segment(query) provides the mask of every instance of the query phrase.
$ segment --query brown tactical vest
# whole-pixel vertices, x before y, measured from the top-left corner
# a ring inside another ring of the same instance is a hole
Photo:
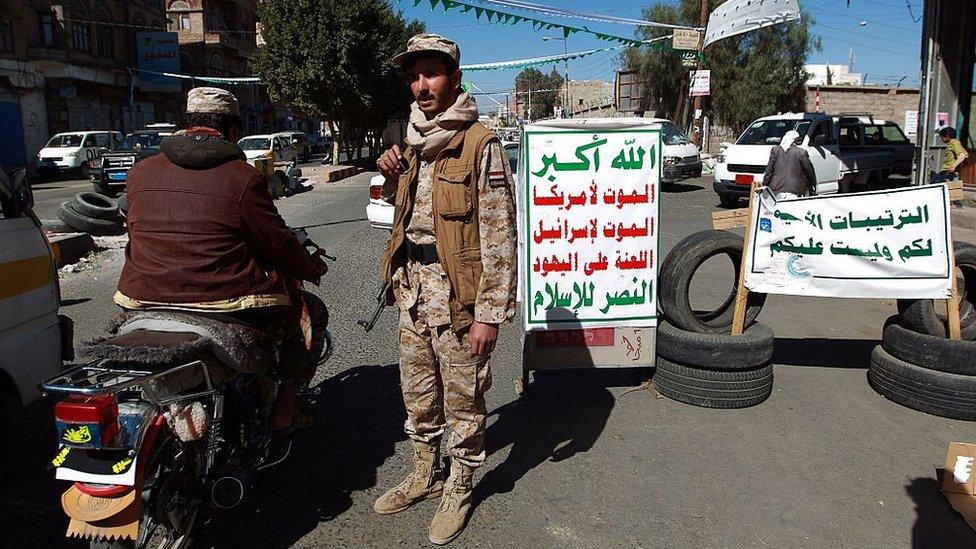
[[[482,264],[478,214],[478,182],[483,152],[488,143],[498,138],[480,123],[476,122],[460,131],[436,157],[433,173],[432,205],[434,217],[434,231],[438,258],[449,280],[452,294],[449,301],[452,326],[456,332],[467,327],[474,321],[473,311],[483,268]],[[391,237],[382,259],[382,269],[387,282],[392,283],[392,276],[398,268],[405,265],[405,234],[412,210],[419,175],[420,159],[415,151],[408,147],[403,154],[409,167],[399,179],[395,199],[395,212]],[[392,291],[387,293],[387,303],[392,305],[394,301]]]

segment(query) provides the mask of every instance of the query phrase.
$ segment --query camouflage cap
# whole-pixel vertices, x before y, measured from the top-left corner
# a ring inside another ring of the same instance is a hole
[[[239,103],[235,96],[229,92],[223,89],[211,87],[196,87],[189,91],[187,97],[187,104],[186,113],[193,113],[224,114],[234,116],[239,116]]]
[[[402,67],[408,60],[414,57],[418,54],[426,52],[436,52],[446,54],[457,63],[460,64],[460,53],[458,45],[451,40],[436,34],[418,34],[410,38],[407,45],[407,50],[396,55],[392,60]]]

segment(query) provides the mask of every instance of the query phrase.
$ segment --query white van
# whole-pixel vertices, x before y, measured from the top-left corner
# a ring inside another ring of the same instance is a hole
[[[702,164],[699,150],[676,124],[666,119],[653,118],[644,120],[659,124],[662,131],[663,153],[663,163],[662,184],[670,184],[684,179],[701,177],[702,171]]]
[[[298,149],[292,142],[290,135],[283,133],[247,136],[239,140],[237,144],[245,154],[248,160],[263,159],[272,159],[276,162],[289,162],[296,161],[300,154]]]
[[[89,154],[93,158],[112,148],[122,140],[122,133],[113,131],[89,131],[85,132],[68,132],[55,134],[39,152],[36,163],[37,171],[43,175],[51,175],[79,169],[89,158]]]
[[[54,251],[45,237],[38,220],[32,212],[33,202],[30,187],[22,172],[11,180],[0,166],[0,415],[15,413],[17,405],[26,405],[40,396],[37,384],[61,372],[63,359],[70,359],[72,354],[70,320],[58,315],[60,300],[58,277]],[[0,434],[3,430],[4,417],[0,417]]]
[[[817,194],[866,190],[865,185],[871,180],[886,180],[889,173],[902,173],[906,170],[903,152],[912,146],[907,140],[903,143],[876,144],[872,141],[865,141],[866,130],[879,126],[881,131],[892,126],[900,132],[895,123],[874,120],[868,115],[834,116],[822,113],[785,113],[757,119],[748,127],[734,144],[729,146],[718,157],[715,170],[713,187],[724,207],[736,207],[740,198],[747,197],[754,180],[762,180],[772,147],[779,145],[783,136],[790,130],[797,131],[802,139],[800,146],[807,150],[817,176]]]

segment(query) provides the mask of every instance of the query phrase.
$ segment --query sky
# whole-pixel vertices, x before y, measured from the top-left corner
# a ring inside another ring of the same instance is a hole
[[[809,55],[808,63],[848,64],[853,49],[855,72],[864,73],[869,84],[917,86],[919,82],[922,0],[799,0],[801,9],[809,13],[816,22],[812,32],[821,38],[822,50]],[[441,7],[432,12],[427,1],[414,8],[412,0],[392,0],[395,8],[401,10],[408,19],[419,19],[426,24],[428,31],[444,35],[458,41],[462,54],[461,64],[492,62],[560,54],[564,51],[563,40],[542,41],[545,36],[562,37],[559,31],[535,31],[529,23],[514,25],[490,24],[476,19],[473,11],[466,14],[454,9],[445,13]],[[651,5],[652,1],[622,0],[530,0],[535,3],[567,9],[641,19],[641,8]],[[503,92],[511,90],[519,69],[465,73],[463,80],[486,92],[501,92],[500,96],[478,96],[479,107],[483,112],[496,106],[492,99],[505,103]],[[620,68],[618,52],[603,52],[568,62],[570,80],[600,79],[613,82],[614,72]],[[600,23],[500,8],[511,13],[523,13],[532,17],[627,37],[634,37],[635,26]],[[610,44],[585,33],[576,33],[569,38],[567,46],[570,52],[604,47]],[[565,65],[561,62],[555,67],[562,75],[565,71]],[[552,68],[540,67],[545,72]]]

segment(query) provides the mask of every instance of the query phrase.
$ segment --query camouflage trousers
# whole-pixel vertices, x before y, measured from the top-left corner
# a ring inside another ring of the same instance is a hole
[[[404,430],[413,441],[430,444],[439,442],[447,425],[451,428],[447,447],[451,456],[463,464],[473,468],[479,467],[485,460],[484,443],[486,418],[487,414],[484,395],[491,385],[489,362],[490,355],[471,357],[466,333],[456,334],[450,325],[431,327],[427,324],[426,304],[421,299],[415,305],[400,311],[399,332],[401,385],[407,416]]]

